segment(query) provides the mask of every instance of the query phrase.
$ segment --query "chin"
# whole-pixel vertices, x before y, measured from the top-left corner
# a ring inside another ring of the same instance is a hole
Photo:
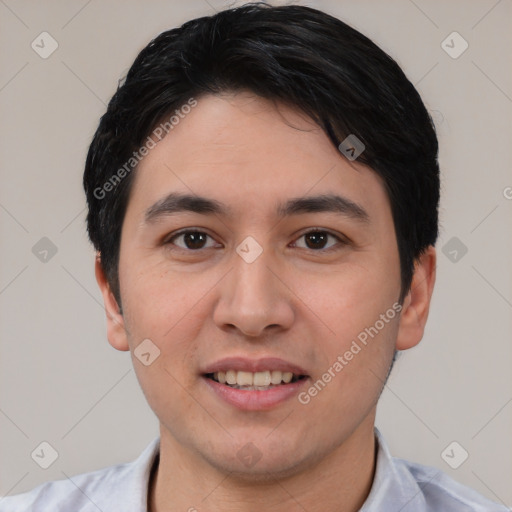
[[[300,473],[302,464],[288,460],[279,463],[269,462],[264,463],[261,459],[254,467],[248,467],[238,461],[210,461],[219,471],[229,474],[230,479],[238,481],[247,484],[259,484],[263,485],[271,483],[275,483],[276,480],[280,480],[288,478]]]
[[[242,482],[254,484],[263,484],[273,482],[277,479],[285,479],[296,475],[316,462],[313,455],[299,453],[298,447],[284,446],[282,442],[280,447],[267,445],[260,450],[249,441],[237,449],[235,457],[226,458],[226,453],[233,451],[231,447],[217,453],[203,453],[203,456],[209,464],[222,473],[230,474],[230,478],[238,480]]]

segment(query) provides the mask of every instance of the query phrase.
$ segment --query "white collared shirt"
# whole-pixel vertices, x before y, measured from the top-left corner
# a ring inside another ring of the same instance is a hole
[[[61,480],[44,483],[25,493],[0,498],[0,512],[147,512],[148,483],[152,466],[159,451],[160,438],[156,437],[144,450],[136,460]],[[492,502],[470,488],[460,484],[438,469],[392,457],[380,431],[375,427],[375,433],[378,444],[377,462],[374,479],[370,493],[359,512],[511,512],[506,506]],[[200,504],[202,497],[198,497],[196,508],[201,509]],[[192,511],[195,504],[191,504]]]

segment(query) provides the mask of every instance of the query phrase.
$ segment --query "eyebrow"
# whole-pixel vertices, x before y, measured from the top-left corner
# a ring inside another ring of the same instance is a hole
[[[362,206],[343,196],[332,194],[322,194],[324,195],[293,198],[277,205],[276,213],[279,218],[301,214],[322,212],[335,213],[365,223],[370,222],[370,216]],[[216,200],[195,195],[178,193],[173,192],[157,202],[147,209],[145,213],[145,223],[150,224],[165,216],[185,212],[190,212],[207,215],[212,214],[226,217],[233,216],[232,208]]]

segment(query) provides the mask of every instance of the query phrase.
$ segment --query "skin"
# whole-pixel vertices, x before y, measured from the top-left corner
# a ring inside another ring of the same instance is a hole
[[[135,370],[147,400],[160,421],[160,462],[150,481],[148,508],[151,512],[195,510],[220,511],[278,510],[295,511],[357,511],[370,491],[374,474],[376,449],[373,430],[377,404],[395,351],[417,346],[423,335],[435,280],[436,250],[431,246],[416,263],[413,283],[400,312],[305,406],[294,397],[266,411],[242,411],[218,398],[205,383],[201,373],[205,366],[227,356],[278,357],[307,369],[311,385],[349,348],[360,332],[372,325],[397,301],[401,290],[399,256],[390,206],[382,180],[372,170],[341,155],[320,128],[298,111],[244,92],[198,98],[198,104],[139,164],[122,229],[119,266],[122,315],[96,255],[96,276],[106,304],[108,341],[118,350],[131,351]],[[370,218],[368,223],[330,212],[305,213],[278,219],[274,206],[288,198],[337,193],[364,207]],[[230,217],[185,212],[168,215],[149,225],[143,220],[147,209],[171,192],[192,193],[221,201],[233,209]],[[263,253],[250,265],[234,249],[249,235],[261,245]],[[188,249],[184,236],[169,241],[170,235],[186,227],[208,234],[201,249]],[[147,337],[160,349],[160,356],[147,367],[132,352]],[[250,441],[261,455],[260,461],[248,468],[236,453]],[[317,227],[346,239],[345,245],[332,236],[316,246],[305,233]]]

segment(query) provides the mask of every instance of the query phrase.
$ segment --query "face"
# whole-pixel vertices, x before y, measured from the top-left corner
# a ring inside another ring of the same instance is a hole
[[[375,406],[396,347],[402,349],[419,342],[421,326],[414,329],[400,324],[412,298],[408,296],[399,315],[400,273],[399,256],[389,201],[382,180],[370,169],[341,155],[318,126],[294,109],[272,103],[248,93],[198,97],[198,104],[143,159],[137,169],[122,229],[119,265],[119,277],[123,315],[109,321],[109,340],[115,348],[131,351],[136,373],[147,400],[160,421],[162,440],[201,464],[246,475],[293,474],[323,459],[362,427],[373,428]],[[106,301],[113,301],[107,284],[99,277]],[[146,365],[135,355],[144,339],[144,349]]]

